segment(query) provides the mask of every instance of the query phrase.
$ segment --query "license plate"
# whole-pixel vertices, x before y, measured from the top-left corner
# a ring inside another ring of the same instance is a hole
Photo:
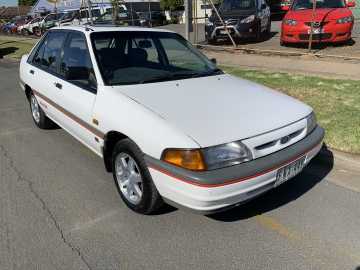
[[[282,168],[278,170],[275,183],[275,186],[279,186],[281,184],[285,182],[296,175],[302,171],[305,165],[306,156],[303,157]]]
[[[320,34],[324,33],[323,29],[321,28],[314,28],[312,33],[315,34]],[[311,33],[311,29],[309,29],[308,32],[309,35]]]

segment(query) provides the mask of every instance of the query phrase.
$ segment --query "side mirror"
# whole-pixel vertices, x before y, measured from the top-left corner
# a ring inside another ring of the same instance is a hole
[[[355,1],[348,1],[347,3],[347,7],[355,7],[356,5]]]
[[[267,8],[267,5],[263,3],[261,6],[261,8],[262,10]]]
[[[290,6],[288,5],[283,5],[285,6],[281,6],[281,10],[285,11],[289,11],[290,10]]]
[[[216,66],[217,62],[216,58],[211,58],[210,61],[214,64],[215,64]]]

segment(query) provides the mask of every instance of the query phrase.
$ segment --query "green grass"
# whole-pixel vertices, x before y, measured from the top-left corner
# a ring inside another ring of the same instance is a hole
[[[243,70],[232,67],[222,67],[226,72],[264,85],[277,90],[294,97],[306,103],[312,107],[316,113],[319,124],[326,129],[325,143],[330,147],[339,150],[351,153],[360,154],[360,81],[329,79],[299,75],[293,75],[285,73],[269,72],[249,70]]]
[[[28,53],[34,45],[37,40],[38,39],[32,39],[23,37],[5,36],[0,36],[0,58],[3,57],[7,57],[16,59],[20,59],[22,55]]]

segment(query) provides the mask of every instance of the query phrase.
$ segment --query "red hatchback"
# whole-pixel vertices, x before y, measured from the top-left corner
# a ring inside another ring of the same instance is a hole
[[[351,38],[351,33],[354,22],[354,17],[349,7],[355,6],[355,2],[348,2],[347,4],[342,0],[316,0],[316,8],[314,20],[313,35],[312,40],[315,42],[331,42],[335,43],[340,42],[348,42]],[[285,45],[288,43],[307,43],[309,40],[311,29],[311,23],[313,16],[313,0],[294,0],[282,22],[281,36],[280,41],[281,45]]]

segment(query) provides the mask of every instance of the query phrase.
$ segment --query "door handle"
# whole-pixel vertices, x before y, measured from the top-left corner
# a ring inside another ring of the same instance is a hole
[[[34,70],[30,70],[30,72],[29,70],[30,74],[34,75],[35,71],[34,73]]]
[[[62,84],[58,83],[55,82],[54,84],[56,88],[61,89],[62,89]]]

